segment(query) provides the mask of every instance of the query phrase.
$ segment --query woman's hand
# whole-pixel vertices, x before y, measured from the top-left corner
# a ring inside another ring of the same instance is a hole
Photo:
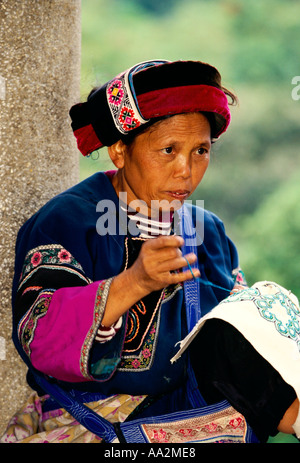
[[[147,241],[142,245],[141,250],[137,259],[129,270],[134,286],[136,286],[146,295],[154,291],[160,290],[169,285],[179,283],[194,278],[190,270],[182,271],[182,268],[187,267],[187,260],[191,266],[198,259],[194,253],[183,256],[180,247],[185,243],[180,236],[172,235],[170,236],[161,236],[155,239],[151,239]],[[200,273],[198,269],[193,270],[194,277],[199,277]]]
[[[111,284],[105,311],[102,321],[103,326],[110,326],[114,323],[135,303],[147,295],[154,291],[160,290],[169,285],[180,283],[195,277],[199,277],[200,273],[198,269],[193,269],[193,276],[190,270],[182,271],[183,267],[187,267],[187,260],[191,266],[197,259],[195,254],[182,255],[180,248],[184,243],[183,239],[179,236],[173,235],[171,236],[162,236],[154,239],[150,239],[143,244],[138,257],[132,266],[115,277]]]

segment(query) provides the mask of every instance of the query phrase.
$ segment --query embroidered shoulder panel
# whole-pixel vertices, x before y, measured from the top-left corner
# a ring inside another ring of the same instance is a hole
[[[75,269],[77,269],[83,273],[83,269],[81,266],[73,256],[62,246],[58,244],[54,245],[42,245],[33,249],[29,251],[25,258],[21,276],[20,275],[20,280],[22,280],[30,273],[37,268],[45,265],[50,266],[52,265],[57,266],[68,265]]]

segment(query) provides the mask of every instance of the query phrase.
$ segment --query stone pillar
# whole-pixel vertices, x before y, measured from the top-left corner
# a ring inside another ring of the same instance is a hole
[[[4,430],[8,420],[24,401],[31,391],[26,385],[25,376],[25,369],[14,348],[11,339],[11,307],[10,302],[11,286],[14,267],[14,245],[19,226],[50,198],[77,182],[79,178],[79,153],[71,130],[68,112],[71,105],[79,101],[80,69],[81,20],[81,0],[0,0],[0,219],[0,314],[1,318],[0,331],[0,435]]]

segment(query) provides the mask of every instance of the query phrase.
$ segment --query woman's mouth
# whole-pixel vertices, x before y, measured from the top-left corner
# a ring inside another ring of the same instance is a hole
[[[189,197],[190,193],[188,190],[175,190],[173,191],[167,191],[166,193],[173,198],[178,200],[183,201]]]

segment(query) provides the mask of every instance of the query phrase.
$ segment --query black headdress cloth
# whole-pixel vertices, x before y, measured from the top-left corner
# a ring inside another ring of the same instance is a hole
[[[104,146],[110,146],[128,134],[164,116],[192,112],[208,112],[213,115],[215,129],[211,136],[216,139],[226,130],[230,122],[230,114],[227,97],[220,85],[216,84],[220,78],[218,71],[213,67],[199,61],[177,61],[173,62],[158,60],[140,63],[111,80],[91,94],[86,102],[74,105],[70,111],[72,122],[72,128],[77,141],[78,148],[84,156]]]

